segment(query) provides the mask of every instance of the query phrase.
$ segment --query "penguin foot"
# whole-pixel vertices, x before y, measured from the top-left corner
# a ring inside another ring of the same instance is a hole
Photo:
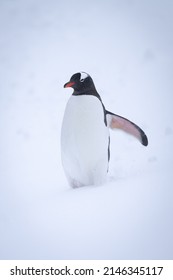
[[[72,188],[76,189],[74,188],[79,188],[84,186],[85,185],[75,179],[69,178],[68,179],[69,184]]]

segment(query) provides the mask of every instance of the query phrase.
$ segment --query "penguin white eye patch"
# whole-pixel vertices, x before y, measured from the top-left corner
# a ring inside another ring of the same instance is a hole
[[[85,72],[80,72],[81,76],[80,78],[80,82],[84,82],[84,81],[89,75]]]

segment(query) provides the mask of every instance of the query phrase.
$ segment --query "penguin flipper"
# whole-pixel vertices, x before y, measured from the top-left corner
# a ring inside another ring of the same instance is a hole
[[[121,116],[115,114],[106,110],[106,114],[107,126],[113,130],[116,129],[120,129],[129,134],[132,135],[140,141],[142,145],[147,146],[148,144],[148,140],[146,135],[142,129],[134,123],[127,119]]]

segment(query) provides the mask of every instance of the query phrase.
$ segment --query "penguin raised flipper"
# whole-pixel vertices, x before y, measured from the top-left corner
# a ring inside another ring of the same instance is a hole
[[[107,173],[110,155],[110,141],[109,128],[113,129],[121,129],[137,138],[144,146],[148,146],[148,141],[144,132],[134,123],[124,118],[106,110],[101,99],[101,98],[96,89],[92,78],[86,72],[80,72],[73,75],[70,79],[71,80],[64,85],[65,88],[72,87],[74,90],[66,106],[62,125],[61,136],[61,148],[62,162],[67,179],[72,187],[77,187],[91,185],[99,185],[105,182]]]
[[[146,135],[142,129],[134,123],[127,119],[121,116],[120,116],[108,111],[106,111],[106,116],[108,127],[112,129],[112,130],[116,129],[120,129],[129,134],[135,137],[140,141],[142,145],[147,146],[148,144],[148,140]]]

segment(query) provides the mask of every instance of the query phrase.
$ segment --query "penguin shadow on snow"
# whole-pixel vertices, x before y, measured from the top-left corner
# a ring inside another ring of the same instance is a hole
[[[65,88],[73,87],[73,92],[68,101],[65,110],[62,124],[61,135],[61,155],[63,168],[68,181],[71,187],[76,188],[84,186],[97,186],[117,179],[112,177],[106,177],[109,169],[110,151],[110,135],[109,130],[121,130],[135,137],[142,145],[147,146],[148,144],[148,140],[146,135],[142,129],[137,125],[129,120],[123,117],[106,110],[101,98],[96,89],[93,81],[90,75],[84,72],[80,72],[73,75],[70,79],[71,80],[64,85]]]

